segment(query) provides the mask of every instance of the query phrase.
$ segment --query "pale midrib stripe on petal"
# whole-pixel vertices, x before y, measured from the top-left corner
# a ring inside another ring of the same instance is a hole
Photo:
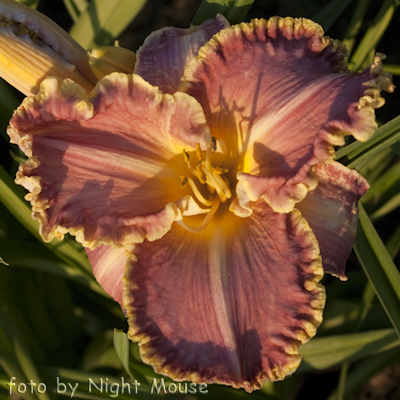
[[[329,87],[332,83],[334,81],[343,77],[343,74],[332,74],[319,79],[316,83],[306,83],[307,87],[303,90],[300,88],[292,94],[291,98],[285,98],[284,104],[281,103],[275,107],[252,127],[248,141],[248,145],[246,151],[252,147],[255,142],[259,140],[260,136],[264,135],[268,132],[272,132],[275,126],[279,125],[281,121],[284,121],[286,117],[292,113],[294,109],[298,107],[300,103],[307,103],[308,99],[312,98],[315,94],[315,93],[320,91],[325,87]]]
[[[220,226],[215,230],[209,242],[208,250],[210,274],[210,284],[212,296],[212,301],[214,305],[214,311],[219,324],[220,334],[224,343],[233,366],[234,366],[237,377],[241,377],[241,368],[237,353],[237,341],[234,330],[234,325],[229,292],[228,271],[225,238]]]
[[[164,176],[177,177],[179,180],[179,173],[163,162],[155,160],[145,156],[141,156],[120,150],[116,153],[105,150],[105,146],[97,146],[85,144],[81,145],[77,143],[69,143],[61,141],[57,139],[45,138],[48,145],[53,142],[50,147],[53,149],[64,151],[77,160],[77,165],[81,165],[81,160],[84,159],[93,160],[94,171],[97,160],[101,165],[107,163],[112,167],[121,166],[122,168],[149,174],[149,176],[153,176],[157,174],[161,174]]]

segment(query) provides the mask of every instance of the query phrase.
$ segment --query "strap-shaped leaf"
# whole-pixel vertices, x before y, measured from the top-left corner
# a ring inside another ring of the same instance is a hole
[[[397,142],[400,138],[400,115],[379,128],[371,139],[365,143],[355,142],[336,152],[335,159],[350,168],[354,168],[359,170],[373,157],[381,151]]]
[[[19,330],[19,328],[11,311],[6,298],[0,292],[0,364],[9,375],[11,377],[15,377],[15,382],[28,382],[31,380],[34,382],[42,382],[42,381],[31,357],[30,352]],[[40,394],[35,391],[33,394],[28,391],[24,395],[24,399],[33,400],[50,400],[46,393]],[[12,391],[14,395],[18,394],[15,385]]]
[[[326,32],[339,17],[346,7],[350,4],[351,0],[333,0],[328,4],[312,18],[313,20],[321,25]]]
[[[129,340],[126,334],[123,330],[119,330],[114,328],[114,334],[113,339],[114,347],[116,351],[118,356],[121,360],[126,372],[127,372],[129,376],[133,379],[133,377],[130,371],[129,364]]]
[[[356,70],[362,67],[365,60],[371,51],[376,47],[387,28],[399,4],[399,2],[395,0],[385,0],[382,5],[371,26],[366,33],[357,48],[349,63],[349,68],[352,70]]]
[[[400,274],[391,257],[361,204],[359,204],[359,226],[354,248],[357,256],[377,294],[395,329],[400,337]]]
[[[146,2],[146,0],[92,0],[86,10],[81,14],[79,18],[70,30],[70,35],[83,47],[87,49],[104,45],[112,45],[117,37],[138,14]]]
[[[0,168],[0,200],[11,213],[24,225],[26,229],[34,235],[38,240],[42,241],[38,232],[39,224],[31,218],[31,213],[27,203],[16,193],[21,193],[20,188],[17,188],[11,178],[1,165]],[[73,246],[66,241],[60,243],[58,240],[54,240],[50,243],[46,244],[54,253],[70,265],[79,268],[92,276],[91,267],[85,255],[84,255]]]
[[[215,18],[217,14],[221,14],[225,16],[231,24],[236,24],[242,22],[245,16],[246,16],[254,1],[255,0],[203,0],[198,9],[193,19],[192,23],[195,25],[199,25],[209,18]]]
[[[383,370],[387,366],[399,360],[400,354],[400,347],[397,347],[361,361],[349,374],[343,393],[343,398],[347,398],[363,385],[364,385],[368,378]],[[327,400],[338,400],[338,393],[336,389],[328,398]]]
[[[304,346],[300,351],[304,359],[297,372],[307,372],[313,370],[320,370],[332,367],[341,363],[353,361],[393,348],[400,345],[400,341],[394,329],[385,329],[373,331],[332,336],[320,338],[315,338]]]
[[[370,2],[372,0],[359,0],[354,10],[353,14],[344,34],[342,42],[345,44],[350,54],[352,50],[357,36],[361,27]]]

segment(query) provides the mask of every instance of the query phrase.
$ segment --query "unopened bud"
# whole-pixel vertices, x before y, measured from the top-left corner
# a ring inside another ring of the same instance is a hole
[[[37,11],[15,1],[4,0],[0,1],[0,76],[26,95],[38,94],[40,83],[48,76],[54,76],[62,79],[69,78],[79,84],[88,92],[93,88],[97,81],[86,59],[85,50],[54,22]]]
[[[131,74],[133,73],[136,57],[135,53],[127,49],[114,46],[104,46],[96,48],[87,51],[87,57],[92,70],[98,79],[100,79],[113,72],[121,72]]]

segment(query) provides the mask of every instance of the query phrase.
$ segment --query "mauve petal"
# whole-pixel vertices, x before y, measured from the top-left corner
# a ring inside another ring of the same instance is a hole
[[[156,372],[168,375],[177,381],[188,380],[200,383],[218,383],[245,388],[248,392],[260,388],[264,380],[279,380],[296,369],[300,362],[298,347],[313,337],[321,321],[325,295],[323,286],[318,283],[323,273],[317,241],[306,221],[297,210],[287,214],[274,213],[261,199],[254,207],[254,214],[249,218],[241,218],[220,209],[205,231],[191,235],[178,224],[174,224],[170,232],[156,242],[145,241],[132,249],[138,260],[129,262],[124,281],[123,304],[127,312],[130,328],[128,334],[131,339],[140,342],[140,352],[144,361],[152,365]]]
[[[199,49],[219,31],[229,26],[229,22],[221,15],[217,15],[215,20],[208,20],[198,26],[193,26],[187,29],[182,29],[171,27],[167,27],[156,31],[150,34],[145,40],[143,46],[136,52],[137,60],[135,66],[135,72],[141,76],[152,85],[157,86],[164,92],[169,93],[175,93],[180,85],[184,70],[192,57],[197,55]]]
[[[114,73],[103,79],[89,97],[80,87],[69,80],[61,81],[51,77],[45,80],[37,97],[27,98],[13,115],[8,131],[13,143],[17,143],[29,158],[19,169],[16,181],[31,192],[27,197],[33,207],[32,216],[41,222],[40,232],[45,241],[50,241],[55,236],[62,238],[64,233],[71,232],[86,247],[93,248],[101,243],[114,243],[118,245],[142,241],[146,237],[150,240],[156,240],[168,231],[173,221],[182,217],[185,212],[194,213],[195,203],[190,197],[190,189],[181,189],[179,174],[188,170],[183,164],[183,149],[194,150],[197,142],[204,143],[203,137],[209,138],[209,133],[201,107],[195,100],[186,94],[164,95],[137,75],[129,75]]]
[[[356,170],[351,170],[339,163],[332,161],[317,165],[315,171],[320,181],[317,188],[309,192],[306,198],[295,207],[300,210],[312,229],[319,243],[324,270],[338,277],[342,280],[347,280],[345,273],[346,262],[351,252],[354,243],[357,230],[358,214],[358,199],[370,188],[367,182]]]
[[[109,295],[122,306],[122,281],[124,274],[127,261],[126,251],[124,247],[120,248],[116,248],[106,245],[99,245],[95,250],[86,249],[89,260],[92,267],[94,276],[105,292]]]
[[[311,167],[333,156],[333,145],[343,144],[343,136],[347,133],[352,134],[358,139],[366,140],[376,129],[374,109],[385,103],[380,96],[380,89],[393,91],[389,75],[383,73],[380,58],[376,58],[373,65],[359,74],[349,74],[344,59],[346,51],[343,45],[324,36],[322,28],[310,20],[274,17],[269,20],[254,20],[250,23],[233,26],[222,31],[200,49],[198,57],[193,58],[185,71],[181,90],[193,96],[202,104],[212,135],[225,141],[232,154],[232,169],[238,171],[238,201],[242,211],[235,202],[232,210],[243,216],[251,214],[251,203],[263,197],[275,211],[288,212],[316,186],[317,181]]]

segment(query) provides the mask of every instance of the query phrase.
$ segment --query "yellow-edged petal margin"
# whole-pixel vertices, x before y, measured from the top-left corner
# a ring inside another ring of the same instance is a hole
[[[177,223],[162,239],[151,243],[147,241],[134,246],[124,281],[123,305],[126,310],[130,327],[128,337],[139,342],[142,359],[153,366],[156,372],[168,375],[177,381],[189,380],[198,383],[218,383],[244,389],[249,392],[260,387],[265,380],[279,380],[294,372],[300,362],[299,347],[315,335],[316,329],[321,322],[325,296],[324,287],[318,283],[323,274],[317,241],[307,223],[297,210],[287,214],[274,213],[261,199],[255,206],[253,215],[243,220],[222,207],[207,228],[202,233],[190,234]]]
[[[101,80],[89,97],[80,86],[69,80],[62,81],[50,77],[41,84],[41,90],[37,96],[26,99],[13,115],[8,132],[13,143],[17,143],[29,158],[19,169],[16,181],[30,191],[26,198],[32,203],[32,216],[41,223],[40,232],[46,242],[57,236],[60,240],[66,232],[73,234],[86,247],[93,248],[102,243],[118,246],[142,241],[145,237],[154,241],[166,233],[174,220],[181,219],[182,215],[209,212],[200,208],[190,196],[190,188],[180,188],[180,174],[187,172],[187,167],[183,163],[183,149],[194,150],[196,143],[202,143],[210,137],[201,106],[187,94],[164,95],[137,75],[129,75],[114,73]]]
[[[350,133],[358,140],[367,140],[377,128],[374,110],[385,102],[380,95],[380,90],[393,91],[390,74],[383,72],[381,54],[377,56],[372,66],[359,73],[348,73],[345,58],[347,54],[345,47],[338,41],[326,37],[318,24],[303,18],[285,18],[275,17],[268,20],[254,20],[224,29],[200,49],[198,57],[194,57],[186,69],[180,89],[196,98],[203,106],[212,136],[224,140],[230,153],[229,160],[224,166],[237,173],[238,186],[236,190],[239,196],[230,209],[242,217],[252,213],[251,204],[261,197],[277,212],[288,212],[307,195],[308,191],[315,188],[318,182],[312,168],[319,163],[333,157],[335,146],[343,144],[343,136]]]

